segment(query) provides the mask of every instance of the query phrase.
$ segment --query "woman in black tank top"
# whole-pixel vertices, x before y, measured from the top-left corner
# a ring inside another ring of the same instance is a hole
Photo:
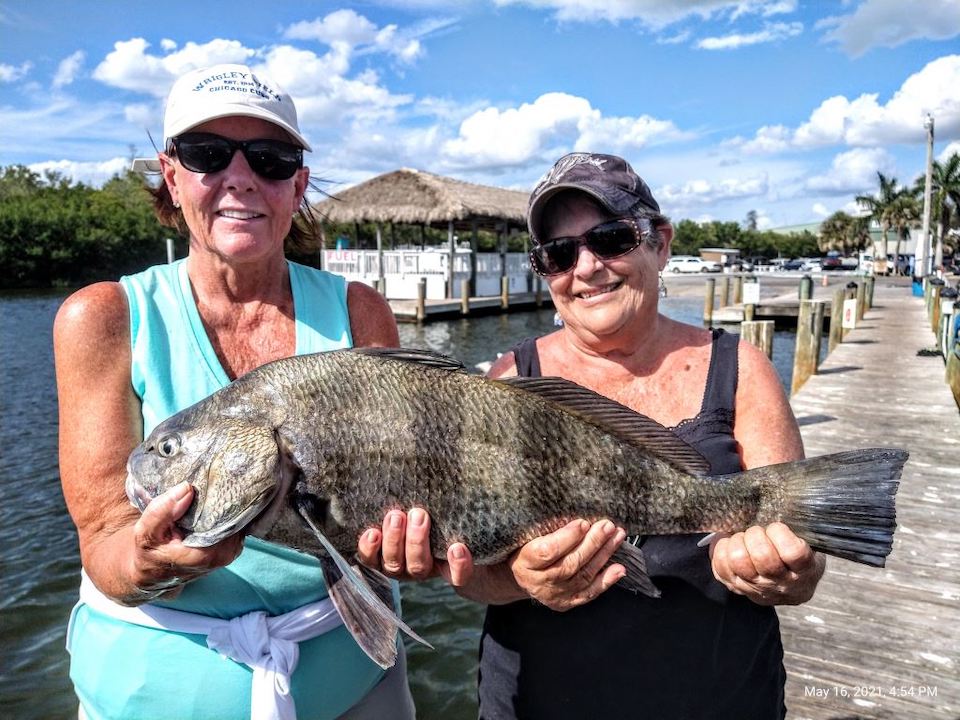
[[[630,537],[642,549],[650,576],[663,595],[658,600],[612,588],[625,570],[609,560],[626,535],[609,521],[579,522],[526,544],[501,565],[473,568],[466,548],[453,546],[441,570],[463,596],[488,603],[480,650],[479,699],[482,718],[715,718],[740,720],[784,717],[782,647],[774,605],[802,603],[811,597],[824,568],[823,558],[781,524],[755,528],[699,546],[702,535]],[[528,211],[533,268],[545,278],[564,327],[549,335],[521,342],[492,366],[491,377],[559,375],[607,396],[667,426],[704,456],[715,475],[802,458],[799,430],[777,376],[766,357],[737,337],[676,322],[658,313],[658,274],[669,258],[673,231],[646,185],[621,157],[575,152],[560,159],[533,190]],[[384,521],[382,563],[424,575],[432,561],[421,549],[429,522],[412,523],[404,530]],[[359,544],[364,562],[380,562],[380,539]]]

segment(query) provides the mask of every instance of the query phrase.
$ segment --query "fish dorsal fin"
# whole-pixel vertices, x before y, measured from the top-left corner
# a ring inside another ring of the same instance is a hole
[[[624,442],[642,447],[687,473],[698,475],[709,475],[709,464],[703,456],[662,424],[619,403],[571,381],[556,377],[510,377],[497,379],[496,381],[537,395],[560,405],[564,408],[601,427]]]
[[[466,371],[465,367],[460,361],[430,350],[407,348],[354,348],[349,352],[422,365],[453,372],[458,371]]]

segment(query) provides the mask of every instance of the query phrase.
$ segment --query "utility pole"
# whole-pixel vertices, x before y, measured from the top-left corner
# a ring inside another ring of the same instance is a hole
[[[922,232],[921,243],[915,256],[915,276],[924,277],[931,273],[930,264],[931,256],[930,229],[931,197],[932,179],[932,165],[934,130],[934,117],[927,112],[923,125],[927,132],[927,147]]]

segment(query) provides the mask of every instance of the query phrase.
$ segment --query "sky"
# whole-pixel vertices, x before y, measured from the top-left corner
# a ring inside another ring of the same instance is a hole
[[[96,186],[127,166],[131,157],[154,154],[150,136],[161,142],[164,99],[175,78],[188,70],[221,62],[240,62],[269,75],[295,98],[303,131],[313,148],[306,161],[330,192],[405,166],[478,183],[528,190],[559,156],[575,149],[624,156],[651,187],[664,212],[673,219],[742,221],[754,210],[761,228],[816,222],[838,210],[856,211],[855,195],[876,192],[878,171],[910,185],[925,172],[927,112],[935,119],[935,159],[960,151],[960,0],[774,0],[369,0],[362,2],[264,0],[260,2],[0,0],[0,166],[23,164],[41,173],[49,169]]]

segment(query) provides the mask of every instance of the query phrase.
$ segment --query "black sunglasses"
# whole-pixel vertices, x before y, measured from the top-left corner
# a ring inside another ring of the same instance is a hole
[[[624,218],[601,223],[579,236],[555,238],[534,246],[530,253],[531,264],[535,272],[542,276],[558,275],[570,271],[576,263],[579,245],[585,245],[598,258],[608,260],[627,254],[639,246],[645,236],[652,234],[652,225],[648,218]]]
[[[221,171],[228,167],[236,150],[241,150],[251,169],[260,176],[270,180],[285,180],[291,178],[303,164],[303,151],[301,147],[287,142],[269,139],[258,139],[243,141],[234,140],[215,134],[198,132],[184,134],[172,139],[171,144],[176,155],[184,167],[193,172],[202,173],[213,173]]]

